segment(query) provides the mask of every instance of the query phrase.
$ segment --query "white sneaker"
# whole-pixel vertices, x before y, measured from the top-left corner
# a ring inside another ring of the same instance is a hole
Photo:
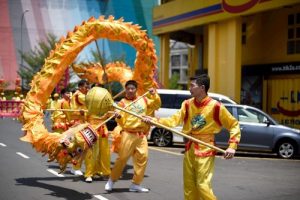
[[[82,170],[75,170],[72,168],[70,172],[71,172],[71,174],[79,176],[82,176],[84,174],[80,171]]]
[[[87,177],[85,180],[86,182],[91,183],[92,181],[92,177]]]
[[[133,184],[131,184],[130,188],[129,186],[129,191],[132,192],[142,192],[146,193],[149,192],[149,189],[143,187],[139,185]]]
[[[106,184],[105,186],[105,190],[108,191],[112,191],[114,183],[110,178],[109,179]]]

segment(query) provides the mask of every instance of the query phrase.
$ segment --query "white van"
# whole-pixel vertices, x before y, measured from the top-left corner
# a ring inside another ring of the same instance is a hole
[[[190,91],[186,90],[178,90],[162,89],[158,89],[157,91],[160,96],[162,104],[161,108],[155,112],[155,116],[158,117],[168,117],[172,115],[179,109],[180,109],[182,102],[187,99],[191,98],[191,96]],[[154,144],[158,146],[169,146],[173,144],[173,142],[184,142],[183,137],[173,133],[165,129],[157,127],[152,127],[152,128],[149,135],[148,136],[148,140],[153,141]],[[213,93],[208,93],[208,96],[222,103],[231,104],[237,104],[237,103],[228,97],[221,94]],[[182,126],[174,128],[181,132],[182,127],[180,127]]]

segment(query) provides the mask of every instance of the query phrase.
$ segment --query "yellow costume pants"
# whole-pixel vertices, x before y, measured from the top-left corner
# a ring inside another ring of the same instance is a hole
[[[117,181],[121,175],[126,164],[130,156],[134,157],[133,158],[133,162],[134,174],[132,181],[132,183],[139,185],[143,180],[144,179],[144,175],[147,164],[148,158],[148,146],[147,139],[145,135],[140,135],[137,133],[131,133],[124,131],[123,130],[120,148],[119,152],[118,157],[115,162],[114,166],[111,172],[111,177],[110,177],[112,181]]]
[[[110,161],[110,149],[108,139],[107,137],[101,137],[100,135],[99,142],[99,155],[96,160],[97,164],[95,169],[96,173],[105,176],[107,176],[111,174]]]
[[[84,176],[87,177],[91,177],[96,174],[96,167],[98,163],[97,162],[99,155],[99,138],[98,140],[92,147],[88,149],[85,158],[85,164],[86,168]]]
[[[206,157],[200,157],[195,155],[194,148],[194,144],[192,144],[191,148],[185,153],[184,158],[183,166],[184,184],[184,200],[215,200],[217,199],[214,194],[212,190],[211,184],[211,180],[213,175],[214,167],[214,162],[215,158],[214,156]]]
[[[98,131],[98,139],[91,149],[88,149],[87,154],[85,158],[86,171],[85,172],[85,177],[91,177],[96,174],[105,176],[110,175],[111,171],[110,166],[110,149],[108,141],[108,131],[106,126],[102,126]],[[89,121],[93,126],[94,128],[103,121],[95,120],[97,119],[93,120],[89,120]]]

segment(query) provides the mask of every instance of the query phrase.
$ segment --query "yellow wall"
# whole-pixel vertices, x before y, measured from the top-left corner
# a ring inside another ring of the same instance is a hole
[[[161,82],[165,88],[168,88],[169,82],[169,74],[170,52],[170,39],[169,34],[164,34],[160,36],[160,50],[161,54],[159,56],[160,62],[161,64],[159,74],[159,78]]]
[[[261,64],[274,63],[291,62],[300,60],[300,54],[287,55],[287,18],[288,14],[293,14],[300,11],[300,5],[290,8],[284,8],[254,15],[246,17],[243,17],[243,23],[247,23],[247,40],[246,45],[243,45],[242,50],[242,65],[248,65]]]
[[[208,73],[211,79],[211,87],[210,91],[224,94],[230,97],[236,101],[240,102],[241,75],[241,44],[240,40],[241,36],[241,18],[235,18],[218,23],[208,24],[208,39],[206,53],[208,54],[203,56],[209,58],[204,62],[207,62],[208,69]]]

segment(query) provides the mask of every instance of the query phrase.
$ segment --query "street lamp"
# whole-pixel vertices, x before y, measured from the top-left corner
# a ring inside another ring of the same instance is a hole
[[[24,17],[27,12],[29,12],[29,10],[27,9],[24,11],[23,11],[21,19],[21,69],[23,66],[23,35],[22,33],[23,29],[23,25]],[[24,81],[22,77],[22,89],[24,89]]]

